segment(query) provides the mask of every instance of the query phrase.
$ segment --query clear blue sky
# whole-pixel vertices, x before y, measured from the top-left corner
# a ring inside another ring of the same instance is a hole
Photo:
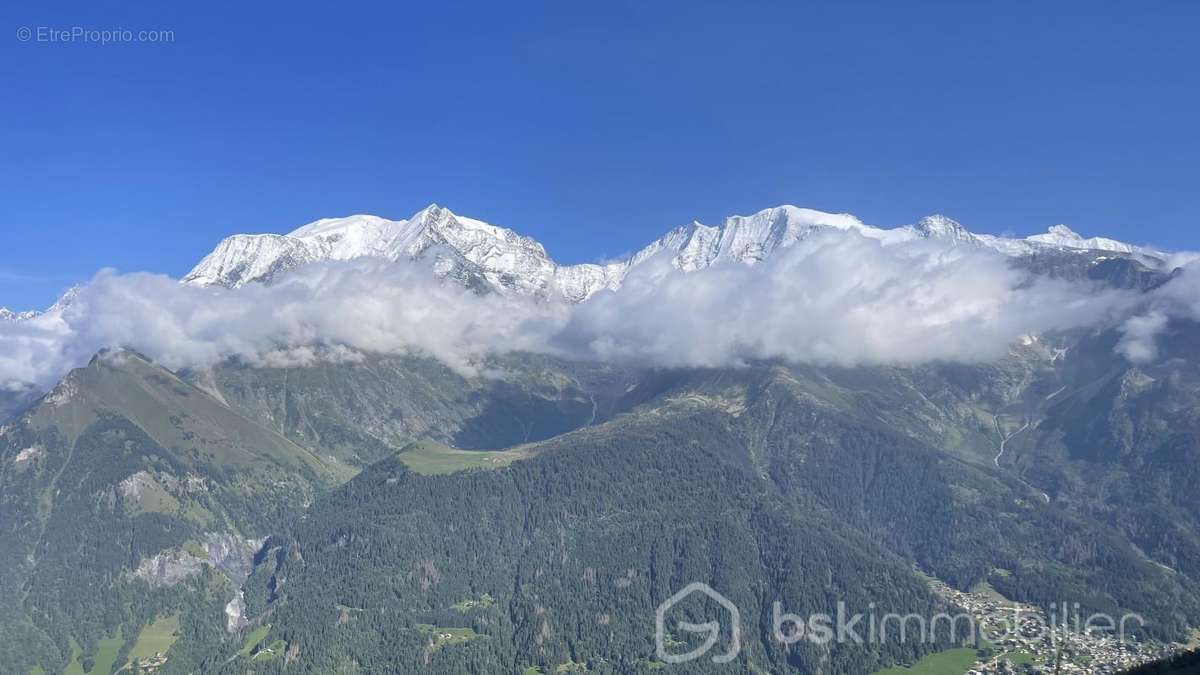
[[[870,223],[893,227],[934,211],[949,214],[977,231],[1026,234],[1062,221],[1082,232],[1175,248],[1200,248],[1200,2],[783,2],[779,3],[541,2],[252,3],[14,0],[0,9],[7,35],[0,38],[0,306],[37,307],[102,266],[182,274],[223,236],[236,232],[285,231],[319,217],[364,212],[402,218],[431,202],[536,236],[562,262],[618,255],[693,217],[707,222],[783,203],[854,213]],[[22,43],[20,27],[173,30],[173,44]]]

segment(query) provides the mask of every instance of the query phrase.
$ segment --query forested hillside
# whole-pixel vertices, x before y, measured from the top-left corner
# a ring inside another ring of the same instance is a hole
[[[980,584],[1027,604],[1078,602],[1082,610],[1147,616],[1143,639],[1179,639],[1200,617],[1190,481],[1197,382],[1186,351],[1150,370],[1112,358],[1112,336],[1099,331],[1031,340],[994,365],[832,368],[764,363],[717,369],[621,369],[522,355],[500,359],[486,376],[467,376],[420,358],[369,357],[356,363],[262,369],[232,362],[179,377],[129,352],[107,352],[3,427],[0,472],[5,593],[20,600],[5,607],[5,667],[105,674],[136,660],[159,672],[486,672],[570,668],[619,673],[658,668],[653,639],[654,609],[693,580],[711,584],[741,608],[746,666],[773,672],[867,673],[955,643],[946,633],[932,643],[797,645],[787,650],[771,637],[772,602],[798,612],[866,611],[930,614],[945,607],[922,574],[965,590]],[[1188,350],[1193,341],[1182,336],[1167,349]]]

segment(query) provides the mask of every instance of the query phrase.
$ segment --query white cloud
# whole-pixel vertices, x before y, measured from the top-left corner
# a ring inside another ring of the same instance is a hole
[[[455,284],[438,282],[424,264],[396,265],[370,259],[350,263],[326,263],[302,267],[272,286],[251,285],[239,290],[189,287],[162,275],[102,272],[79,290],[76,299],[62,311],[22,322],[0,322],[0,381],[20,381],[49,386],[68,369],[87,362],[95,352],[106,346],[124,346],[138,350],[170,368],[211,364],[230,356],[265,365],[302,365],[318,358],[353,359],[356,350],[395,353],[415,350],[428,353],[468,373],[476,359],[489,350],[533,349],[546,341],[537,331],[554,313],[527,300],[477,296]]]
[[[1153,291],[1147,299],[1147,307],[1140,313],[1127,319],[1121,326],[1122,338],[1117,346],[1118,351],[1131,361],[1141,363],[1152,361],[1158,357],[1158,338],[1168,330],[1171,317],[1200,321],[1200,260],[1194,260],[1181,266],[1181,270],[1167,283]]]
[[[1012,269],[1000,254],[924,241],[887,245],[852,232],[833,231],[801,241],[753,267],[730,263],[685,275],[660,258],[638,266],[618,292],[605,292],[580,305],[476,295],[451,282],[438,282],[427,265],[364,260],[303,266],[271,286],[253,284],[235,291],[187,286],[161,275],[100,272],[63,311],[22,322],[0,322],[0,383],[31,382],[45,388],[105,346],[128,346],[172,368],[210,364],[234,356],[256,364],[301,365],[318,360],[354,360],[364,352],[424,352],[468,374],[477,374],[483,355],[513,350],[548,351],[568,356],[626,360],[665,366],[719,366],[768,357],[820,364],[908,364],[934,360],[979,361],[1000,357],[1021,335],[1110,321],[1139,301],[1136,294],[1029,276]]]
[[[1122,337],[1117,346],[1117,351],[1133,363],[1143,363],[1153,361],[1158,355],[1157,338],[1167,327],[1170,318],[1164,311],[1155,309],[1143,314],[1131,317],[1124,322],[1121,327]]]
[[[1200,252],[1188,251],[1183,251],[1170,254],[1166,259],[1164,266],[1168,271],[1177,268],[1187,267],[1200,260]]]
[[[976,361],[998,358],[1023,334],[1094,323],[1129,301],[1128,294],[1046,279],[1026,284],[1025,274],[1011,269],[1001,255],[975,249],[950,247],[925,241],[888,245],[847,231],[808,238],[753,267],[732,264],[690,274],[679,273],[662,260],[636,271],[619,292],[598,296],[577,308],[558,340],[605,358],[630,358],[663,365],[720,365],[747,359],[769,358],[837,365],[911,363],[935,360]]]

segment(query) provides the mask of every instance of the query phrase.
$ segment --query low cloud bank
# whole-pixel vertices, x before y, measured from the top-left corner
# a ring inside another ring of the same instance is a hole
[[[209,365],[234,356],[255,365],[299,366],[319,358],[354,359],[357,350],[391,353],[425,352],[465,372],[488,351],[533,350],[546,343],[545,334],[557,311],[518,299],[476,295],[455,284],[439,282],[426,264],[399,265],[376,260],[308,265],[270,286],[255,284],[236,290],[187,286],[163,275],[103,271],[80,289],[65,309],[23,322],[0,322],[0,383],[30,382],[45,387],[104,347],[122,346],[138,350],[171,369]]]
[[[797,362],[840,365],[921,363],[935,360],[978,361],[1000,358],[1021,335],[1098,323],[1133,302],[1133,294],[1043,278],[1033,278],[1008,266],[1006,257],[990,252],[922,241],[888,246],[852,233],[831,233],[805,240],[756,266],[729,265],[691,274],[675,272],[664,260],[636,271],[619,292],[596,297],[575,310],[558,338],[560,345],[604,358],[622,358],[669,366],[715,366],[762,358],[782,358]]]
[[[1154,291],[1137,313],[1125,320],[1121,326],[1122,338],[1117,347],[1119,352],[1134,363],[1144,363],[1153,361],[1159,357],[1159,340],[1170,328],[1170,320],[1175,317],[1200,322],[1200,257],[1195,254],[1180,262],[1186,263],[1172,280]]]
[[[886,246],[852,232],[832,232],[807,239],[755,266],[728,264],[686,274],[674,269],[666,258],[639,265],[618,292],[604,292],[581,304],[475,294],[451,282],[437,280],[430,266],[369,260],[306,265],[270,286],[253,284],[238,290],[190,287],[162,275],[100,272],[65,309],[26,321],[0,321],[0,387],[29,383],[45,388],[105,347],[126,345],[172,368],[209,365],[232,356],[261,365],[302,365],[317,359],[354,359],[362,352],[425,352],[470,375],[488,354],[521,350],[667,366],[722,366],[766,357],[821,364],[912,364],[935,360],[982,361],[1001,357],[1021,335],[1119,321],[1147,300],[1133,293],[1033,277],[1009,267],[999,254],[923,241]],[[1152,314],[1139,314],[1125,324],[1124,353],[1132,359],[1153,355],[1153,339],[1162,326]],[[1197,288],[1176,290],[1179,279],[1162,288],[1161,313],[1187,305],[1175,296],[1198,298]]]

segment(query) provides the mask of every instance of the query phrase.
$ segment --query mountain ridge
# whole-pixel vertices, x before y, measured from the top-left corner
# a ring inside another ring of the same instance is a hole
[[[1085,238],[1064,224],[1051,225],[1045,233],[1016,238],[972,232],[949,216],[933,213],[912,224],[891,228],[874,227],[847,213],[832,213],[789,205],[776,206],[745,216],[729,216],[719,225],[707,225],[697,220],[671,229],[632,254],[607,262],[560,264],[552,258],[540,242],[517,231],[458,214],[433,203],[406,219],[392,220],[368,214],[318,219],[286,233],[243,233],[226,236],[179,281],[192,286],[238,288],[252,282],[270,282],[294,268],[314,262],[380,258],[398,263],[431,257],[437,276],[453,278],[471,288],[544,298],[559,297],[577,304],[604,290],[617,291],[632,270],[660,254],[669,254],[672,266],[689,273],[723,262],[754,264],[821,231],[851,231],[889,245],[924,239],[994,251],[1014,260],[1044,254],[1091,255],[1097,262],[1107,255],[1126,258],[1154,270],[1170,273],[1175,253],[1098,236]],[[0,321],[24,321],[61,309],[72,302],[77,286],[66,291],[52,306],[43,310],[16,311],[0,305]]]
[[[1166,253],[1101,237],[1084,238],[1062,224],[1050,227],[1047,233],[1019,239],[973,233],[946,215],[927,216],[914,224],[888,229],[867,225],[851,214],[836,214],[788,205],[766,209],[747,216],[731,216],[715,227],[695,221],[674,228],[631,255],[614,262],[563,265],[554,261],[539,242],[515,231],[456,214],[433,203],[407,219],[395,221],[364,214],[315,221],[284,235],[231,235],[182,278],[185,284],[236,288],[254,281],[268,282],[288,269],[311,262],[376,256],[396,262],[421,258],[432,250],[443,270],[467,270],[485,280],[496,290],[523,295],[558,296],[577,303],[602,290],[617,290],[631,270],[660,253],[669,253],[674,267],[693,272],[727,260],[751,265],[820,231],[853,231],[887,245],[929,238],[991,250],[1013,257],[1049,252],[1105,252],[1128,256],[1156,267],[1165,266]]]

